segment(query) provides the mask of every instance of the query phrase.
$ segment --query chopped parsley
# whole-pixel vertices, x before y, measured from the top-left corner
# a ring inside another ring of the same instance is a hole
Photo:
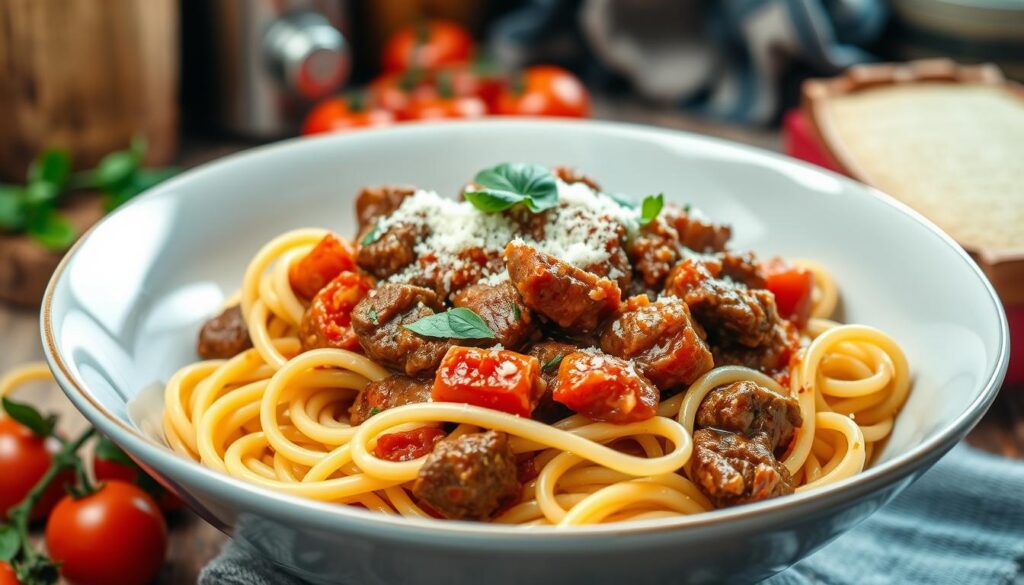
[[[371,321],[373,325],[379,325],[379,323],[376,309],[371,306],[366,314],[367,319]]]
[[[545,371],[558,367],[565,356],[564,353],[563,355],[559,355],[542,365],[542,370]]]

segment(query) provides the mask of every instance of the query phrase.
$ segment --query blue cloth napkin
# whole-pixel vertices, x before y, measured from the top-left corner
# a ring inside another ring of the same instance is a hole
[[[523,0],[493,24],[489,37],[491,52],[502,62],[516,66],[541,61],[562,63],[582,72],[592,86],[622,78],[643,95],[712,116],[738,122],[762,124],[774,121],[784,101],[795,102],[793,77],[834,74],[851,65],[874,60],[863,48],[873,43],[881,33],[888,17],[885,0],[616,0]]]
[[[821,550],[786,571],[767,580],[763,585],[873,585],[877,584],[924,585],[1024,585],[1024,464],[992,455],[961,445],[956,448],[910,488],[863,523]],[[199,578],[200,585],[302,585],[300,581],[282,573],[267,560],[253,555],[230,542],[218,557],[205,568]]]

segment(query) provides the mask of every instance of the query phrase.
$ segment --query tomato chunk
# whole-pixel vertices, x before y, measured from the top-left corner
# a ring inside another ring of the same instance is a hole
[[[801,328],[806,325],[811,312],[814,281],[813,273],[806,269],[788,264],[782,258],[774,258],[763,263],[762,268],[766,276],[766,288],[773,293],[779,314]]]
[[[352,246],[348,241],[329,233],[305,256],[292,264],[289,269],[289,280],[293,290],[299,296],[306,299],[311,299],[325,286],[342,272],[355,270],[355,253]]]
[[[416,429],[379,435],[374,451],[375,456],[381,459],[398,462],[413,460],[426,455],[431,452],[438,441],[445,437],[445,433],[442,429],[434,427],[424,427]]]
[[[537,400],[543,391],[543,384],[540,378],[540,364],[536,358],[510,351],[462,347],[452,347],[446,354],[436,374],[432,395],[432,399],[437,402],[459,402],[493,409],[529,418]]]
[[[613,356],[591,351],[573,353],[563,358],[554,384],[553,398],[576,412],[594,420],[623,424],[645,420],[655,416],[660,397],[658,389],[629,362]]]
[[[332,280],[317,293],[303,317],[300,327],[300,340],[304,350],[319,348],[335,348],[356,351],[360,350],[358,339],[351,326],[351,313],[355,307],[374,286],[372,279],[354,272],[345,271]]]

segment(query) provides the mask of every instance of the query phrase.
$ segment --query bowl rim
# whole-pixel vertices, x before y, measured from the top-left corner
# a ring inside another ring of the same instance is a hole
[[[669,128],[622,122],[564,119],[523,118],[404,124],[361,132],[293,138],[240,151],[194,167],[140,195],[96,223],[66,253],[51,278],[43,297],[40,328],[46,362],[62,390],[85,417],[127,450],[138,459],[159,461],[160,471],[176,482],[180,476],[191,476],[188,483],[203,483],[203,489],[226,496],[230,489],[240,513],[253,510],[265,516],[293,518],[312,526],[384,534],[391,538],[443,544],[443,537],[463,537],[463,542],[504,540],[526,546],[539,540],[562,543],[581,538],[591,542],[598,538],[709,527],[725,530],[743,527],[744,521],[760,523],[795,512],[819,510],[861,498],[897,482],[930,465],[962,439],[981,418],[996,397],[1009,364],[1009,327],[1000,299],[980,268],[952,238],[914,209],[872,187],[811,164],[775,152],[719,138]],[[810,491],[751,504],[687,516],[575,527],[570,530],[547,529],[531,530],[497,524],[430,520],[393,516],[282,493],[223,474],[152,442],[131,424],[114,415],[91,394],[83,381],[75,378],[58,348],[53,325],[53,301],[67,268],[86,241],[112,217],[142,200],[166,193],[171,196],[178,184],[198,180],[205,174],[248,160],[295,148],[337,141],[357,141],[368,135],[438,132],[438,126],[484,131],[510,127],[534,127],[549,130],[592,131],[613,137],[617,134],[642,138],[683,139],[698,142],[705,141],[745,158],[826,175],[914,219],[958,256],[982,283],[998,321],[997,350],[979,394],[951,423],[912,449],[844,480]]]

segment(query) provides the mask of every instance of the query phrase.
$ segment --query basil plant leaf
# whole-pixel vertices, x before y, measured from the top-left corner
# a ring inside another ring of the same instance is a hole
[[[75,240],[77,236],[77,231],[66,216],[48,209],[47,211],[32,219],[28,226],[28,233],[33,239],[44,247],[52,251],[62,251],[68,248]]]
[[[60,149],[46,149],[30,165],[27,175],[28,183],[47,182],[60,189],[66,182],[71,172],[71,156],[67,151]]]
[[[481,170],[473,179],[478,188],[464,192],[465,198],[478,209],[488,213],[502,211],[520,203],[524,204],[530,211],[537,213],[556,206],[558,202],[557,183],[553,174],[542,165],[518,163],[502,163],[492,168]]]
[[[31,405],[24,403],[16,402],[6,397],[2,399],[3,409],[10,418],[32,431],[36,436],[43,437],[49,436],[52,432],[56,422],[55,416],[45,417]]]
[[[10,186],[0,186],[0,229],[15,231],[22,229],[26,221],[23,191],[20,187]]]
[[[116,192],[125,187],[138,168],[140,159],[131,151],[116,151],[105,156],[100,162],[95,172],[96,182],[101,189],[107,192]]]
[[[462,339],[492,339],[496,336],[481,317],[471,310],[466,308],[453,308],[445,312],[425,317],[404,326],[408,329],[423,336],[432,337]]]
[[[664,197],[662,193],[655,196],[649,196],[645,197],[641,205],[641,212],[638,221],[641,225],[645,225],[654,220],[661,211],[664,205]]]

